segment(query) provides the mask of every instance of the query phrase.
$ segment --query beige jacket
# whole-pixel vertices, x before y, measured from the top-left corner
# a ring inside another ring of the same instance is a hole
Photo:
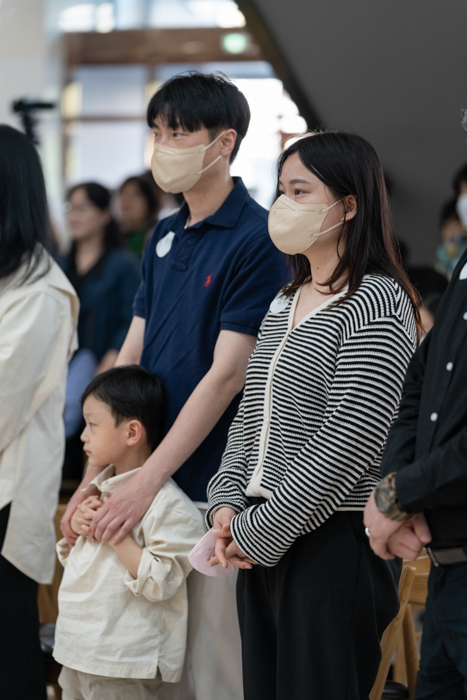
[[[204,534],[201,516],[192,502],[173,481],[169,480],[160,490],[143,518],[132,529],[132,537],[144,549],[136,580],[127,570],[111,546],[79,537],[75,546],[71,550],[63,538],[57,545],[58,557],[66,568],[59,593],[59,615],[56,627],[54,657],[60,664],[79,671],[115,678],[155,678],[159,668],[163,681],[175,682],[180,679],[185,653],[188,609],[186,579],[191,569],[187,555]],[[132,477],[138,469],[115,477],[111,464],[92,481],[104,496],[109,496]]]
[[[79,303],[74,290],[56,263],[50,260],[51,266],[44,276],[37,280],[22,282],[24,267],[8,278],[0,281],[0,509],[11,504],[7,531],[1,554],[17,568],[39,583],[50,583],[53,576],[55,557],[55,537],[53,518],[57,505],[64,448],[63,417],[67,364],[75,348]],[[38,269],[44,269],[44,260]]]

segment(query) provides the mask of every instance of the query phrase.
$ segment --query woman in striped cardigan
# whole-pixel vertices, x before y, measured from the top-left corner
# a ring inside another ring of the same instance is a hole
[[[379,477],[379,464],[387,435],[398,406],[406,367],[417,344],[418,315],[415,295],[401,266],[392,229],[384,175],[374,149],[361,137],[340,132],[309,134],[284,151],[279,162],[278,198],[270,211],[270,235],[279,248],[290,255],[296,277],[272,303],[260,330],[257,346],[250,359],[243,399],[231,428],[221,467],[208,486],[209,506],[207,518],[217,537],[215,564],[231,562],[239,569],[237,596],[242,639],[245,700],[361,700],[368,697],[379,666],[381,633],[398,610],[397,591],[390,565],[372,553],[363,529],[363,508]]]

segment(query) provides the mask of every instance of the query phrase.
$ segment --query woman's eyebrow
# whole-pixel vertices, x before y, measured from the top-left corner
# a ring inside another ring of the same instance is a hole
[[[310,181],[309,181],[305,179],[297,178],[292,180],[291,181],[290,179],[289,184],[295,184],[300,183],[311,184]]]

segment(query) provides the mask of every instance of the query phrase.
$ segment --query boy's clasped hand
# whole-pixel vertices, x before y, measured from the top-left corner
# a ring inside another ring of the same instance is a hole
[[[71,519],[71,529],[78,535],[82,535],[87,538],[89,537],[90,525],[96,512],[102,505],[102,503],[96,495],[92,495],[81,502],[75,511]]]

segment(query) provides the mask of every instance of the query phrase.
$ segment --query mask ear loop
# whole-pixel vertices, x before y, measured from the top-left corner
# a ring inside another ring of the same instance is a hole
[[[340,226],[343,226],[345,223],[345,205],[344,208],[344,222],[340,222],[329,228],[324,231],[320,231],[318,235],[320,236],[334,230]],[[334,204],[330,205],[326,212],[326,217],[329,212],[329,211],[336,206],[345,199],[343,197],[342,199],[335,202]]]
[[[196,173],[197,175],[201,175],[211,167],[222,158],[222,155],[219,155],[214,161],[207,166]],[[225,130],[219,134],[211,143],[206,146],[203,152],[205,153],[208,149],[226,133],[226,130]]]

